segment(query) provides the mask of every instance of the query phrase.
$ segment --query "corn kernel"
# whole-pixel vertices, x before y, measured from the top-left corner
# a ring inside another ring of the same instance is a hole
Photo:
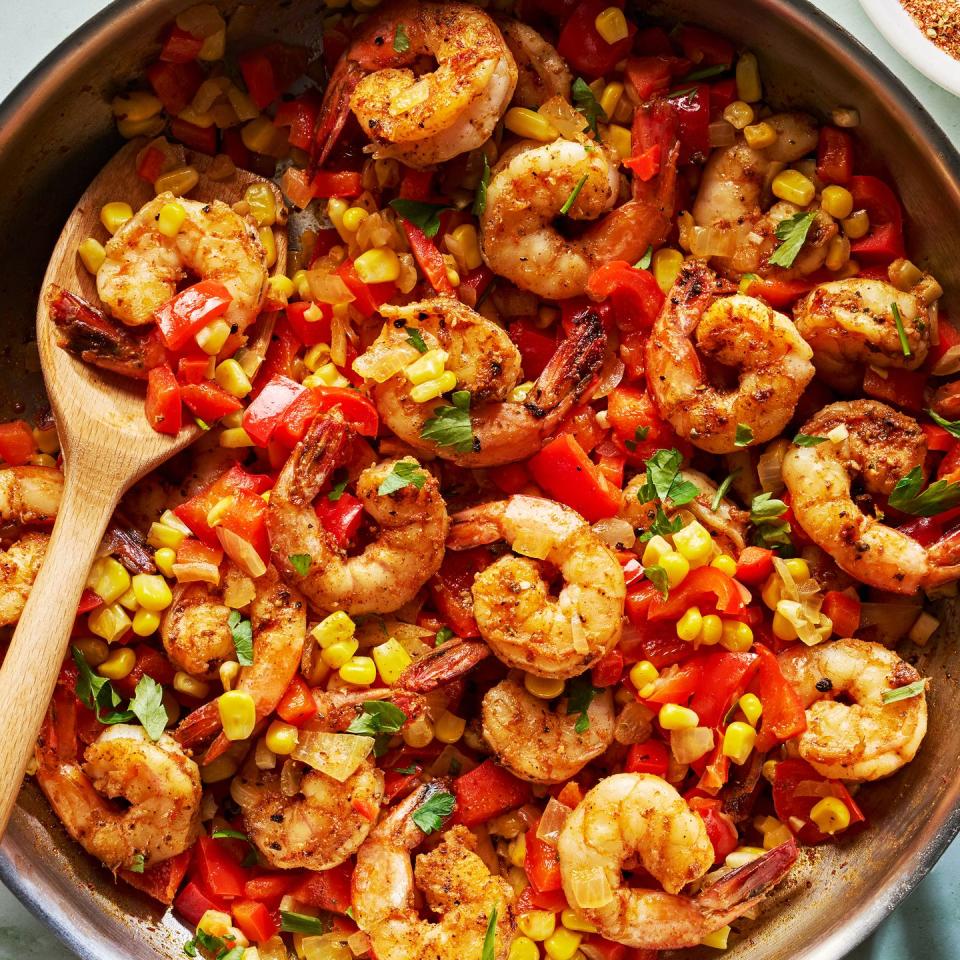
[[[508,845],[508,858],[513,865],[520,868],[524,868],[526,856],[526,834],[521,831]]]
[[[256,153],[278,158],[284,156],[289,150],[288,136],[282,129],[275,127],[271,120],[264,116],[256,116],[244,125],[241,130],[241,140],[248,149]],[[232,100],[229,95],[232,91],[228,91],[228,97]]]
[[[762,88],[757,58],[753,53],[745,52],[738,58],[735,71],[737,92],[739,100],[749,103],[758,102],[762,97]]]
[[[797,583],[801,583],[807,581],[811,577],[809,566],[806,560],[802,558],[789,558],[784,561],[787,569],[790,574]]]
[[[276,238],[272,227],[266,226],[259,229],[258,234],[266,255],[265,264],[268,268],[272,268],[276,264],[277,258],[277,253]]]
[[[606,84],[599,99],[600,105],[607,117],[612,117],[624,93],[624,85],[616,80]]]
[[[544,940],[544,949],[550,960],[571,960],[577,952],[583,938],[582,934],[560,927]]]
[[[350,207],[344,213],[342,217],[342,224],[345,230],[354,233],[369,215],[368,211],[361,207]]]
[[[797,631],[793,623],[777,608],[772,620],[771,629],[775,636],[782,641],[787,642],[797,639]],[[777,605],[778,608],[785,601],[780,601]]]
[[[777,141],[778,135],[774,127],[765,121],[761,121],[760,123],[747,125],[743,130],[744,136],[748,145],[753,149],[763,149],[771,146]]]
[[[56,427],[51,427],[46,429],[34,428],[32,432],[36,446],[42,453],[50,455],[56,454],[60,448],[60,444],[57,432]]]
[[[544,941],[556,931],[556,916],[552,911],[540,910],[532,910],[520,915],[517,919],[518,926],[523,934],[535,941]]]
[[[250,205],[250,213],[258,227],[271,226],[276,222],[277,216],[276,198],[272,187],[266,183],[253,183],[247,187],[244,193],[244,200]]]
[[[252,389],[251,382],[237,361],[233,359],[228,359],[217,365],[215,373],[215,380],[227,393],[239,399],[245,397]]]
[[[699,645],[704,646],[710,646],[718,644],[721,640],[723,631],[723,623],[719,616],[715,614],[708,614],[703,617],[702,625],[698,640]]]
[[[692,709],[675,704],[663,704],[657,716],[661,727],[666,730],[678,730],[694,728],[699,725],[699,717]]]
[[[852,214],[854,201],[851,192],[844,187],[837,185],[829,185],[823,189],[821,196],[821,208],[835,219],[844,220]]]
[[[611,6],[598,13],[594,22],[595,29],[608,44],[612,45],[627,38],[629,34],[627,22],[623,11],[617,7]]]
[[[466,728],[466,720],[448,711],[444,711],[433,726],[436,739],[445,744],[453,744],[460,740]]]
[[[161,116],[156,116],[140,121],[134,121],[124,118],[117,121],[117,129],[120,135],[126,139],[133,139],[137,137],[153,137],[162,132],[165,126],[165,119]]]
[[[771,188],[774,195],[779,198],[802,207],[806,206],[811,203],[816,191],[815,185],[808,178],[798,171],[791,169],[786,169],[777,174],[772,183]]]
[[[457,384],[457,376],[451,371],[444,371],[438,378],[424,382],[412,388],[410,392],[410,398],[416,403],[423,403],[437,398],[454,389]]]
[[[203,681],[193,677],[187,673],[182,671],[177,671],[174,676],[173,685],[175,691],[184,695],[198,699],[205,699],[209,692],[209,684]]]
[[[653,270],[653,277],[657,282],[657,286],[665,293],[669,293],[671,288],[676,282],[683,264],[683,255],[679,250],[675,250],[670,247],[665,247],[656,252],[651,263]]]
[[[115,117],[134,122],[141,122],[151,119],[162,111],[162,103],[157,97],[146,91],[133,91],[125,96],[116,96],[111,103],[112,110]]]
[[[427,746],[433,739],[434,734],[431,722],[425,717],[418,717],[403,727],[401,734],[403,740],[409,747],[420,748]]]
[[[687,559],[675,550],[665,554],[660,558],[659,565],[663,568],[666,573],[669,584],[671,588],[677,587],[686,577],[690,569],[690,565]]]
[[[231,741],[245,740],[251,736],[256,723],[256,705],[251,695],[243,691],[235,690],[223,693],[218,699],[218,710],[223,726],[224,735]]]
[[[850,259],[851,247],[849,238],[843,235],[837,235],[832,238],[828,244],[824,264],[828,270],[835,271],[841,270],[846,266]]]
[[[312,373],[329,361],[330,353],[330,348],[328,344],[320,343],[309,348],[304,356],[304,364]]]
[[[365,656],[353,656],[339,668],[339,676],[344,682],[359,686],[369,686],[376,680],[376,667],[372,658]]]
[[[733,557],[727,554],[720,554],[711,561],[710,566],[717,569],[731,577],[736,576],[737,564]]]
[[[86,270],[95,276],[105,260],[106,254],[104,247],[94,238],[86,238],[77,246],[77,253]]]
[[[516,936],[512,942],[508,956],[508,960],[539,960],[540,955],[538,946],[534,941],[525,936]]]
[[[102,639],[98,637],[86,637],[71,641],[73,647],[78,648],[86,661],[92,667],[96,667],[103,663],[108,657],[110,653],[108,644]]]
[[[206,522],[209,527],[215,527],[220,524],[233,507],[237,499],[233,496],[228,496],[220,499],[210,508],[206,515]]]
[[[310,289],[309,282],[306,270],[300,269],[295,272],[291,279],[297,291],[298,295],[301,299],[308,299],[310,296]]]
[[[186,211],[182,205],[176,202],[164,204],[157,215],[157,228],[161,234],[169,238],[174,238],[179,232],[186,218]]]
[[[170,192],[177,196],[182,196],[190,192],[199,182],[199,173],[193,166],[181,166],[160,175],[154,183],[155,194],[159,195],[166,192]]]
[[[231,333],[230,325],[224,319],[216,319],[209,323],[196,333],[195,340],[200,349],[205,353],[211,356],[217,355],[223,347]]]
[[[154,551],[154,561],[159,571],[168,577],[174,577],[173,565],[176,561],[176,555],[175,550],[169,547],[162,547]]]
[[[520,403],[524,402],[527,396],[535,385],[533,381],[527,381],[518,385],[511,390],[508,396],[509,401],[515,403]]]
[[[835,797],[824,797],[810,810],[810,818],[823,833],[831,835],[846,829],[850,823],[850,811],[843,801]]]
[[[642,558],[642,562],[644,566],[651,566],[659,564],[661,558],[665,555],[673,551],[673,547],[665,538],[658,534],[652,537],[646,544]]]
[[[400,262],[396,253],[391,248],[377,248],[366,251],[358,256],[354,262],[354,268],[360,280],[366,283],[374,283],[395,282],[400,276]]]
[[[726,949],[728,945],[728,941],[731,930],[730,925],[726,925],[706,935],[701,941],[701,945],[719,949]]]
[[[562,911],[560,916],[562,925],[569,930],[585,933],[597,933],[597,927],[584,918],[571,908],[567,908]]]
[[[477,229],[473,224],[468,223],[459,226],[453,230],[452,236],[461,249],[463,257],[463,265],[469,270],[474,270],[481,266],[482,260]]]
[[[762,713],[762,704],[759,698],[753,693],[748,693],[741,696],[738,701],[739,707],[744,714],[751,725],[755,727]]]
[[[239,677],[241,666],[237,661],[227,660],[220,664],[218,671],[220,681],[224,691],[228,691],[233,690],[236,686],[236,682]]]
[[[105,605],[113,604],[131,587],[131,577],[121,563],[111,556],[98,558],[92,565],[85,585],[93,590],[103,601]]]
[[[723,622],[722,632],[720,643],[726,649],[732,652],[744,652],[750,649],[753,642],[753,631],[746,623],[731,620]]]
[[[628,159],[632,156],[632,134],[628,128],[620,124],[611,123],[601,130],[604,142],[608,143],[614,150],[621,161]]]
[[[448,355],[445,351],[437,349],[431,349],[405,368],[405,375],[412,384],[419,385],[439,378],[444,372],[444,368]]]
[[[524,677],[524,685],[527,691],[537,698],[548,700],[560,696],[563,692],[565,685],[563,679],[540,677],[525,672]]]
[[[134,613],[140,606],[132,587],[132,586],[116,601],[126,609]]]
[[[689,562],[691,569],[706,565],[713,552],[713,541],[708,530],[697,521],[693,521],[672,536],[675,549]]]
[[[389,686],[394,686],[413,659],[401,644],[395,638],[391,638],[372,649],[371,653],[381,678]]]
[[[559,136],[558,132],[545,117],[530,109],[521,107],[513,107],[508,110],[504,118],[504,124],[507,130],[520,137],[546,143],[554,141]]]
[[[741,846],[732,851],[725,859],[725,865],[731,869],[736,869],[752,862],[762,856],[766,852],[763,848],[750,846]]]
[[[703,619],[699,608],[694,606],[687,609],[676,623],[676,631],[678,638],[688,642],[694,641],[698,636],[702,628],[702,623]]]
[[[652,683],[659,677],[659,672],[655,666],[649,661],[644,660],[637,663],[630,669],[629,674],[630,681],[639,692]]]
[[[38,466],[55,468],[57,465],[57,460],[52,456],[47,454],[40,453],[32,455],[28,460],[27,463],[34,466]]]
[[[136,664],[136,654],[130,647],[122,647],[115,650],[96,668],[98,674],[111,680],[119,680],[129,675],[133,670]]]
[[[343,611],[338,611],[329,615],[312,629],[312,636],[323,649],[327,648],[338,642],[352,640],[356,629],[354,621]]]
[[[870,231],[870,221],[869,216],[866,210],[857,210],[848,217],[842,220],[842,226],[845,234],[849,239],[854,240],[864,237]]]
[[[736,100],[726,106],[723,112],[723,119],[732,125],[736,130],[742,130],[747,126],[753,123],[755,115],[754,111],[751,105],[742,100]]]
[[[266,733],[266,744],[273,753],[282,756],[286,756],[292,753],[298,744],[299,732],[295,726],[276,719],[269,726]]]
[[[294,294],[296,290],[294,282],[288,277],[282,274],[269,277],[267,282],[268,284],[268,294],[271,299],[275,301],[284,302],[290,299]]]
[[[764,584],[761,591],[761,597],[765,605],[771,610],[775,610],[781,598],[782,588],[782,582],[778,574],[772,573],[767,579]]]
[[[353,638],[333,642],[323,649],[321,656],[324,662],[332,669],[339,669],[355,655],[359,647],[358,642]]]
[[[138,602],[142,608],[151,611],[161,611],[167,608],[172,602],[172,593],[168,584],[162,576],[145,574],[137,574],[132,579],[132,587]]]
[[[773,825],[767,829],[763,830],[763,845],[765,849],[769,850],[788,842],[793,838],[793,833],[785,823],[769,818],[773,821]]]
[[[132,623],[132,630],[137,636],[144,637],[151,636],[159,629],[161,617],[158,612],[145,609],[138,609],[135,614]]]
[[[723,755],[729,757],[735,764],[742,765],[746,762],[756,743],[757,733],[753,727],[746,723],[739,721],[734,721],[727,726],[724,735],[722,749]]]
[[[100,221],[109,233],[113,234],[117,232],[121,226],[132,218],[133,214],[131,206],[124,202],[111,202],[106,204],[101,208],[100,215]]]
[[[302,381],[303,385],[310,388],[325,386],[349,387],[349,382],[346,378],[342,376],[337,368],[332,362],[328,362],[317,369],[314,373],[307,377]]]

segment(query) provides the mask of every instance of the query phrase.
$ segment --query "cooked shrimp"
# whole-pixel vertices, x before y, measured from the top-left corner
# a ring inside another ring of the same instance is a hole
[[[419,469],[416,459],[390,460],[365,468],[357,480],[356,491],[369,517],[379,526],[377,535],[360,554],[349,557],[318,521],[312,503],[337,463],[347,437],[346,425],[336,412],[316,419],[283,468],[269,499],[268,524],[274,560],[286,581],[301,590],[315,608],[322,611],[343,610],[350,614],[392,612],[408,602],[441,565],[449,520],[436,478],[425,470],[417,470],[422,485],[409,484],[391,493],[381,494],[378,490],[399,462]],[[303,575],[293,567],[290,557],[303,554],[310,558],[310,566]]]
[[[503,329],[453,298],[436,298],[399,307],[385,305],[379,309],[387,321],[374,348],[382,350],[406,341],[408,329],[418,328],[426,343],[448,352],[446,368],[457,375],[457,389],[469,391],[472,446],[439,444],[422,436],[429,420],[435,417],[440,402],[415,403],[410,396],[411,385],[402,371],[373,386],[372,396],[386,425],[410,447],[471,467],[494,466],[527,458],[537,452],[587,390],[603,363],[606,340],[600,320],[592,310],[583,311],[569,337],[563,341],[531,390],[519,403],[508,399],[511,390],[520,382],[521,366],[519,353]]]
[[[795,840],[730,873],[694,898],[678,894],[684,886],[703,877],[714,863],[714,851],[702,820],[671,785],[651,774],[623,773],[605,778],[592,788],[568,818],[561,831],[557,848],[564,891],[569,903],[607,939],[639,949],[678,949],[698,945],[707,934],[726,925],[756,904],[768,889],[785,877],[797,856]],[[623,883],[622,868],[634,855],[663,888],[663,892],[629,887]]]
[[[824,776],[833,779],[864,781],[875,780],[891,775],[913,759],[927,730],[927,708],[924,688],[915,696],[884,704],[883,695],[921,681],[920,673],[884,645],[850,638],[824,643],[811,647],[797,645],[777,656],[782,673],[798,693],[806,709],[807,729],[797,740],[800,755]],[[836,702],[842,696],[847,702]]]
[[[924,463],[927,447],[923,432],[915,420],[881,403],[869,399],[829,404],[800,428],[803,434],[823,437],[840,427],[846,438],[810,447],[791,447],[783,461],[782,472],[796,520],[807,535],[845,571],[859,581],[882,590],[911,595],[921,587],[929,587],[960,578],[960,556],[953,555],[954,548],[924,547],[911,537],[863,512],[850,491],[854,476],[859,476],[867,493],[887,497],[899,479]]]
[[[372,143],[375,158],[391,157],[417,168],[446,161],[486,143],[507,107],[517,84],[517,66],[498,28],[484,11],[464,3],[423,3],[403,0],[383,6],[367,21],[339,61],[327,87],[314,139],[315,164],[322,166],[340,134],[351,109]],[[412,68],[430,56],[438,63],[434,72],[416,74]],[[399,36],[406,36],[406,44],[396,42]]]
[[[0,626],[7,626],[18,622],[44,559],[49,539],[49,535],[38,532],[28,532],[4,551],[0,551]]]
[[[651,244],[660,245],[669,230],[673,196],[629,200],[614,210],[620,187],[619,159],[609,147],[584,137],[578,140],[558,139],[548,144],[525,140],[505,152],[494,167],[487,190],[486,206],[480,218],[482,255],[490,268],[519,287],[546,299],[562,299],[584,294],[591,272],[610,260],[637,261]],[[573,221],[596,221],[575,239],[567,239],[554,224],[574,193],[576,197],[564,216]]]
[[[207,203],[176,197],[167,191],[150,201],[120,227],[106,245],[106,258],[97,273],[97,287],[100,298],[112,316],[130,326],[141,326],[152,322],[154,311],[175,295],[178,284],[189,274],[223,283],[232,299],[222,318],[237,331],[242,331],[256,318],[264,299],[268,275],[266,253],[255,227],[220,200]],[[184,224],[174,238],[168,238],[157,227],[158,213],[167,203],[178,203],[187,212]]]
[[[615,556],[577,513],[561,504],[541,498],[516,495],[505,501],[492,502],[455,514],[448,544],[454,550],[504,540],[522,556],[504,556],[476,575],[473,583],[474,613],[481,633],[499,659],[508,665],[542,677],[569,678],[581,674],[611,650],[619,640],[626,591],[621,567]],[[555,600],[537,560],[543,560],[559,569],[564,584]]]
[[[512,19],[504,19],[497,22],[503,37],[515,60],[518,70],[518,80],[512,102],[519,106],[536,109],[553,97],[558,96],[569,102],[573,77],[566,63],[553,46],[544,39],[538,32],[528,25]]]
[[[161,618],[160,633],[164,648],[171,662],[176,668],[196,677],[206,678],[215,677],[219,664],[236,656],[228,621],[230,610],[218,595],[218,591],[210,584],[198,582],[177,583],[173,589],[173,600]]]
[[[58,511],[63,492],[63,475],[57,468],[40,466],[20,466],[0,469],[0,521],[4,524],[29,524],[45,522],[55,517]]]
[[[561,783],[576,775],[586,764],[603,753],[613,743],[615,718],[611,690],[605,689],[594,697],[587,710],[588,727],[581,733],[575,729],[580,719],[580,713],[567,713],[567,698],[561,698],[552,709],[550,703],[529,693],[518,675],[513,674],[489,689],[482,701],[482,729],[484,738],[500,763],[520,778],[535,783],[548,784]]]
[[[59,743],[51,713],[36,745],[37,781],[67,831],[84,849],[114,871],[121,868],[141,870],[189,849],[200,833],[201,782],[197,766],[170,735],[164,734],[154,743],[142,727],[122,724],[107,727],[85,751],[82,764],[74,751]]]
[[[857,392],[862,385],[864,364],[882,368],[917,369],[924,363],[929,349],[930,324],[927,306],[913,293],[901,291],[887,282],[864,278],[852,278],[821,284],[795,306],[794,315],[798,331],[812,348],[818,375],[836,389],[849,393]],[[907,345],[904,349],[897,326],[898,315]]]
[[[512,908],[515,893],[505,880],[492,874],[476,852],[476,839],[463,825],[447,830],[437,848],[417,856],[415,869],[411,863],[411,854],[425,836],[413,819],[414,812],[445,788],[443,782],[433,782],[417,789],[387,813],[358,851],[353,883],[352,908],[358,926],[370,936],[373,954],[380,960],[463,960],[480,957],[491,917],[496,913],[494,960],[505,960],[516,930]],[[420,916],[416,906],[417,891],[421,891],[430,910],[439,916],[435,923]]]
[[[647,351],[647,375],[650,391],[662,416],[684,437],[700,448],[713,453],[731,453],[743,446],[762,443],[778,435],[790,420],[802,392],[814,375],[812,352],[789,319],[755,298],[739,295],[721,296],[722,286],[703,261],[686,261],[650,335]],[[737,386],[729,389],[713,385],[697,351],[718,367],[739,368]],[[746,445],[737,435],[741,425],[750,429],[751,438]]]

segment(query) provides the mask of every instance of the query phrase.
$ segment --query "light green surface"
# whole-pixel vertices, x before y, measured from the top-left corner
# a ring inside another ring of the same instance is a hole
[[[848,956],[848,960],[950,960],[960,956],[960,841],[951,848],[921,886],[865,944]],[[96,0],[0,0],[0,99],[50,50],[104,4]],[[901,59],[883,39],[863,13],[857,0],[814,0],[822,8],[893,69],[958,145],[960,145],[960,101],[937,87]],[[72,956],[0,885],[0,960],[71,960]]]

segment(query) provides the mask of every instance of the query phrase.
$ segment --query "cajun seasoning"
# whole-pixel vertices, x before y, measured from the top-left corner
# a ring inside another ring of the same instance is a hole
[[[960,61],[960,0],[901,0],[903,6],[913,18],[926,37],[951,56]]]

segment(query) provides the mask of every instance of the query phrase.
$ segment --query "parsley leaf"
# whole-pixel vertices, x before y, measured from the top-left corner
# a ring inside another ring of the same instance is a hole
[[[245,951],[244,947],[237,945],[227,952],[219,955],[214,960],[243,960],[243,956]]]
[[[898,304],[892,301],[891,307],[898,336],[903,354],[905,358],[911,357],[912,353],[906,334]]]
[[[416,463],[402,460],[394,463],[391,471],[378,487],[378,495],[389,495],[408,486],[413,486],[418,489],[422,489],[426,480],[426,474]]]
[[[422,439],[432,441],[441,446],[450,446],[459,452],[465,453],[473,450],[475,442],[470,415],[470,393],[466,391],[455,391],[451,397],[452,405],[434,407],[434,416],[425,422],[421,432]]]
[[[960,421],[949,421],[944,418],[931,409],[926,411],[934,423],[940,426],[956,438],[960,439]]]
[[[607,120],[607,116],[586,81],[582,78],[578,77],[572,84],[571,92],[574,106],[583,114],[587,122],[587,129],[591,130],[594,134],[598,134],[598,122]]]
[[[718,487],[711,503],[711,510],[715,512],[719,507],[721,502],[725,496],[736,476],[741,472],[739,468],[728,474]]]
[[[751,506],[751,522],[756,524],[782,516],[787,511],[787,506],[783,501],[772,498],[772,493],[766,492],[754,497]]]
[[[917,466],[897,482],[889,497],[889,505],[903,512],[918,516],[932,516],[960,504],[960,484],[941,479],[934,482],[922,492],[923,476],[921,467]]]
[[[924,691],[926,686],[926,682],[923,678],[907,685],[891,690],[882,692],[882,702],[885,704],[893,703],[901,700],[908,699],[921,695]]]
[[[228,616],[228,623],[237,655],[237,662],[242,666],[250,666],[254,663],[252,628],[251,623],[248,619],[243,618],[239,611],[233,609]]]
[[[301,576],[305,576],[309,570],[312,564],[312,558],[310,554],[295,554],[288,556],[288,560],[296,572]]]
[[[494,960],[495,956],[495,937],[498,912],[495,906],[490,915],[482,947],[481,960]]]
[[[585,173],[580,179],[560,209],[560,214],[567,215],[574,204],[588,177]]]
[[[656,587],[665,601],[668,597],[670,588],[669,579],[665,568],[658,564],[648,566],[644,566],[643,571],[648,580]]]
[[[814,211],[799,213],[781,222],[776,229],[776,238],[782,242],[768,261],[770,265],[791,268],[805,241],[816,215]]]
[[[781,520],[776,520],[763,523],[755,527],[751,540],[753,545],[769,549],[792,547],[792,541],[790,536],[791,528],[789,522]]]
[[[281,932],[286,932],[310,935],[321,935],[329,932],[333,929],[332,918],[326,912],[317,917],[288,911],[281,911]]]
[[[145,869],[145,858],[143,853],[136,853],[134,856],[128,870],[133,873],[144,873]]]
[[[144,729],[151,740],[157,741],[163,733],[168,721],[168,717],[162,701],[163,693],[162,686],[148,675],[144,674],[137,683],[134,696],[129,705],[130,710],[140,721]]]
[[[350,478],[342,471],[337,470],[334,474],[332,488],[327,495],[328,502],[337,502],[342,497]]]
[[[435,646],[439,646],[455,636],[454,630],[447,626],[442,626],[437,632],[435,636]]]
[[[727,72],[730,68],[724,64],[717,64],[693,71],[681,78],[679,82],[693,82],[711,78]]]
[[[472,211],[475,216],[481,216],[485,211],[487,199],[487,189],[489,184],[491,173],[489,162],[485,154],[483,156],[483,166],[481,176],[477,186],[473,204]]]
[[[401,218],[420,228],[427,237],[435,237],[440,227],[440,214],[450,208],[446,205],[431,203],[424,201],[399,198],[389,202],[389,206],[395,210]]]
[[[207,954],[215,960],[223,960],[228,956],[228,952],[232,952],[230,946],[235,938],[231,937],[224,939],[208,933],[198,927],[195,937],[184,944],[183,951],[189,957],[196,957],[198,953],[198,946]]]
[[[395,773],[406,776],[413,775],[417,772],[418,768],[416,764],[412,764],[408,766],[401,768],[396,768],[392,771]]]
[[[574,727],[576,733],[583,734],[589,729],[590,724],[588,710],[599,690],[584,675],[572,679],[568,684],[566,692],[567,699],[566,710],[567,715],[579,714]]]
[[[70,651],[79,671],[76,683],[76,694],[84,705],[95,711],[98,722],[106,725],[126,722],[134,718],[132,711],[120,711],[116,709],[121,702],[121,698],[114,689],[109,680],[94,673],[78,648],[73,646]]]
[[[431,796],[415,810],[412,816],[413,821],[424,834],[429,834],[441,829],[444,820],[453,812],[455,804],[455,797],[447,792],[438,792]]]
[[[420,353],[426,353],[428,348],[419,329],[414,327],[407,327],[407,343],[414,347]]]
[[[250,841],[247,835],[240,831],[232,829],[225,828],[212,831],[211,837],[215,839],[217,838],[234,839],[240,840],[249,843]]]
[[[754,436],[751,428],[745,424],[737,424],[735,434],[734,444],[738,447],[745,447],[750,445],[754,440]]]
[[[770,549],[791,546],[790,534],[791,530],[789,522],[779,519],[788,509],[783,501],[773,498],[771,493],[767,492],[758,495],[752,500],[750,521],[755,525],[753,544]]]
[[[683,479],[681,472],[682,456],[677,449],[666,450],[662,449],[655,452],[651,458],[645,461],[646,473],[646,481],[638,491],[638,499],[642,502],[648,502],[658,499],[662,501],[669,500],[674,507],[681,506],[694,500],[700,492],[695,484]]]
[[[387,701],[364,701],[362,705],[363,712],[352,721],[345,732],[349,733],[376,737],[381,734],[393,734],[399,732],[401,728],[407,719],[406,713],[394,704]]]
[[[652,245],[648,245],[647,249],[643,256],[636,264],[636,268],[646,270],[651,266],[653,251]]]
[[[797,433],[793,438],[792,442],[799,447],[815,447],[822,443],[827,442],[828,438],[819,436]]]
[[[667,536],[677,533],[681,529],[683,524],[682,519],[678,516],[671,518],[667,517],[661,506],[657,505],[655,518],[651,525],[640,536],[640,542],[647,542],[656,535]]]
[[[396,27],[393,42],[393,50],[398,53],[403,53],[408,51],[410,47],[410,43],[409,38],[402,23],[398,23]]]
[[[631,452],[637,449],[638,444],[646,439],[650,431],[650,427],[646,426],[644,427],[636,427],[633,440],[624,440],[624,446]]]

